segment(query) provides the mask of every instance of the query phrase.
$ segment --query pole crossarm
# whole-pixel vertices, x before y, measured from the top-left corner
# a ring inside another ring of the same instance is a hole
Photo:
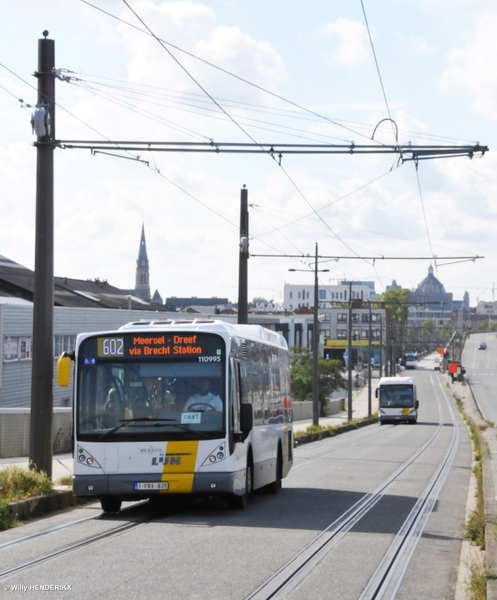
[[[458,259],[460,262],[465,261],[473,261],[485,258],[484,256],[475,255],[466,257],[438,256],[404,257],[371,256],[325,256],[319,255],[317,259],[333,260],[337,261],[342,260],[369,260],[373,261],[380,260],[431,260],[429,261],[438,260],[453,260]],[[286,258],[311,259],[310,255],[299,254],[295,255],[281,254],[251,254],[250,257],[259,257]]]
[[[340,145],[330,144],[281,144],[259,143],[204,142],[124,141],[110,141],[106,142],[87,140],[57,140],[56,145],[62,149],[86,149],[92,151],[112,150],[114,152],[186,152],[209,153],[264,153],[280,159],[284,154],[397,154],[402,162],[438,158],[462,156],[472,158],[476,156],[483,156],[488,150],[488,146],[483,146],[478,143],[469,145],[380,145],[376,144],[366,145],[357,145],[353,143]]]

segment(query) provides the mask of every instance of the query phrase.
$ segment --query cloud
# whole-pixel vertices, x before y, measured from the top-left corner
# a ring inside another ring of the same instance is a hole
[[[371,51],[366,27],[361,23],[341,17],[327,24],[326,30],[330,35],[339,37],[339,43],[335,51],[332,56],[337,62],[346,66],[358,66],[368,62],[371,58]]]
[[[136,11],[157,37],[243,78],[254,82],[261,87],[268,87],[275,92],[281,92],[287,81],[285,63],[269,42],[257,40],[244,33],[237,27],[218,26],[214,11],[204,5],[187,2],[166,2],[156,5],[147,0],[133,5]],[[208,92],[219,94],[229,93],[231,99],[240,97],[247,101],[258,96],[260,92],[215,69],[165,44],[166,49],[160,47],[156,39],[146,35],[134,32],[128,27],[121,25],[122,41],[130,58],[127,63],[130,80],[137,83],[144,83],[170,87],[177,90],[202,93],[198,84],[206,87]]]
[[[497,26],[497,13],[496,9],[490,9],[477,19],[472,31],[468,32],[464,45],[451,51],[448,56],[448,64],[443,74],[440,84],[441,89],[447,93],[458,88],[464,90],[473,97],[472,107],[476,114],[497,120],[497,76],[495,70],[495,65],[497,61],[497,46],[495,42],[495,33]]]

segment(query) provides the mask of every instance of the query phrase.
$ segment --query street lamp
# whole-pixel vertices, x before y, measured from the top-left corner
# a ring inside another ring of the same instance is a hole
[[[319,406],[319,385],[318,362],[318,308],[319,304],[318,291],[318,272],[329,272],[329,269],[318,270],[318,245],[316,242],[315,251],[314,276],[314,308],[313,331],[312,342],[313,364],[313,426],[319,426],[319,415],[320,411]],[[289,271],[306,271],[303,269],[289,269]]]

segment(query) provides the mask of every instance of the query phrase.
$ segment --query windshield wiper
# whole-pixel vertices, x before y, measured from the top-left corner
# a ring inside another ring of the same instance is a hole
[[[190,425],[186,425],[175,423],[176,419],[162,418],[145,417],[141,418],[133,418],[120,420],[120,424],[102,434],[98,439],[101,440],[129,424],[137,422],[154,422],[153,427],[160,427],[160,422],[166,422],[177,428],[187,432],[194,436],[208,438],[209,434],[201,431],[197,431],[190,429]]]
[[[102,434],[98,439],[100,440],[115,432],[121,428],[131,423],[138,422],[150,421],[155,422],[171,422],[176,420],[174,419],[157,418],[149,417],[144,417],[142,418],[136,418],[126,419],[120,420],[120,424]],[[159,426],[158,424],[153,426]]]

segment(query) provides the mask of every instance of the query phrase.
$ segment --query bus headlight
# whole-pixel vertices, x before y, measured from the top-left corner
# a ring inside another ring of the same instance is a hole
[[[224,443],[220,445],[209,454],[208,458],[204,461],[203,466],[210,464],[218,463],[226,458],[225,451],[225,445]]]
[[[87,451],[78,445],[77,448],[77,458],[78,462],[87,466],[95,468],[101,468],[97,460]]]

